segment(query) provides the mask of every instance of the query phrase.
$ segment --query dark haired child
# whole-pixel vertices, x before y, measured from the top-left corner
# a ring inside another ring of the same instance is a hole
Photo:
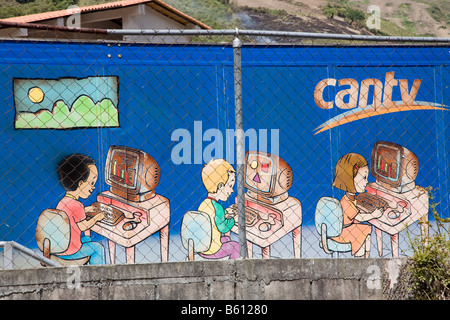
[[[65,196],[61,199],[56,208],[67,213],[70,224],[70,241],[68,249],[64,253],[58,254],[58,257],[68,260],[75,260],[90,256],[90,265],[105,264],[105,252],[104,248],[100,243],[92,241],[89,236],[84,236],[83,233],[88,230],[97,222],[104,218],[104,213],[98,213],[91,219],[86,219],[86,211],[91,213],[94,209],[90,206],[85,208],[83,204],[79,201],[79,198],[86,199],[93,193],[98,176],[98,170],[93,159],[81,154],[73,154],[63,159],[58,166],[58,173],[59,179],[66,192]]]

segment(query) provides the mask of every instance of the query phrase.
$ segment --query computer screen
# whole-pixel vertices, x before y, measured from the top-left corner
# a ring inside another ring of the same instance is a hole
[[[293,173],[291,167],[282,159],[276,155],[268,153],[253,151],[247,151],[245,159],[245,185],[247,189],[252,191],[253,193],[267,197],[276,197],[288,191],[292,185]]]
[[[416,155],[403,146],[391,142],[379,141],[374,144],[371,159],[371,172],[377,182],[395,191],[402,192],[409,190],[415,186],[415,180],[417,176],[419,165]]]
[[[131,201],[141,201],[149,199],[155,195],[154,191],[159,183],[160,175],[160,168],[156,161],[148,154],[143,151],[129,147],[119,146],[111,146],[106,159],[105,172],[106,183],[111,186],[110,192]]]

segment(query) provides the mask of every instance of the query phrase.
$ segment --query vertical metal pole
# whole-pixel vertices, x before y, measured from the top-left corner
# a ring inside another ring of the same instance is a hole
[[[242,43],[238,37],[238,31],[236,28],[236,37],[233,41],[234,69],[234,86],[235,108],[235,122],[236,144],[236,169],[237,173],[236,177],[237,191],[237,200],[239,244],[239,252],[241,258],[247,258],[246,224],[245,223],[245,203],[244,172],[244,160],[245,162],[244,148],[243,111],[242,106],[242,79],[241,56],[241,51]]]
[[[4,269],[14,269],[13,256],[13,251],[14,247],[13,246],[13,242],[9,241],[5,241],[4,244],[4,253],[3,251],[4,258],[3,256],[4,264]]]

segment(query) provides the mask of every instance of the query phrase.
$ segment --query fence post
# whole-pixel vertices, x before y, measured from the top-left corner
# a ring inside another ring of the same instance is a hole
[[[14,269],[14,265],[13,250],[14,249],[12,241],[5,241],[4,244],[4,249],[3,256],[4,254],[3,261],[4,259],[4,264],[3,268],[6,269]]]
[[[241,51],[242,43],[238,36],[238,29],[236,29],[236,36],[233,41],[234,71],[234,86],[235,108],[235,122],[236,144],[236,170],[237,200],[239,244],[239,252],[241,258],[246,258],[247,256],[246,228],[245,219],[245,208],[244,167],[244,138],[243,121],[242,98],[242,79],[241,56]]]

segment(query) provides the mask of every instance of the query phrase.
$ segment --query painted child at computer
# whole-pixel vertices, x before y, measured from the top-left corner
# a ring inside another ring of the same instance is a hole
[[[227,212],[218,201],[226,201],[233,192],[235,181],[235,169],[226,160],[220,159],[215,159],[206,164],[202,170],[202,181],[208,193],[207,197],[199,206],[198,211],[204,212],[210,216],[212,232],[212,236],[210,248],[206,251],[198,254],[204,258],[211,259],[220,259],[228,256],[231,259],[237,259],[239,256],[239,244],[231,240],[229,236],[223,235],[229,232],[235,223],[234,215]]]
[[[111,145],[106,156],[105,167],[105,182],[111,189],[102,192],[97,195],[97,202],[95,206],[107,211],[104,218],[94,229],[108,240],[111,263],[115,264],[115,248],[117,244],[125,248],[127,263],[135,263],[135,245],[143,241],[156,232],[160,233],[161,255],[161,261],[168,261],[170,209],[170,203],[168,199],[156,193],[155,189],[159,183],[161,175],[161,170],[156,160],[149,154],[139,149],[118,145]]]
[[[366,159],[361,155],[354,153],[349,153],[340,158],[336,165],[333,186],[346,192],[340,201],[343,211],[343,222],[344,228],[339,236],[331,239],[340,243],[351,243],[351,254],[357,257],[364,257],[368,258],[370,253],[371,235],[372,226],[362,223],[375,218],[379,218],[382,214],[381,209],[377,209],[371,213],[366,213],[359,210],[357,206],[356,194],[365,192],[368,181],[369,168]]]
[[[370,170],[376,181],[369,184],[366,189],[366,193],[378,196],[382,198],[389,203],[389,206],[383,215],[375,225],[377,234],[378,244],[382,242],[381,231],[388,233],[391,237],[392,251],[394,257],[398,256],[398,233],[418,220],[422,221],[421,228],[422,236],[428,235],[428,228],[425,222],[428,220],[429,206],[429,198],[426,190],[415,183],[419,170],[419,161],[416,155],[405,147],[388,141],[377,141],[374,145],[372,150]],[[379,254],[382,255],[382,248],[379,244]]]
[[[98,170],[93,159],[81,154],[73,154],[63,159],[58,166],[58,173],[60,181],[66,192],[65,196],[61,199],[56,208],[65,212],[69,218],[70,228],[70,243],[68,248],[64,253],[58,254],[58,257],[67,260],[75,260],[90,256],[90,265],[101,264],[105,264],[105,252],[104,248],[100,243],[92,241],[91,238],[83,233],[89,230],[96,223],[104,218],[104,213],[96,213],[90,220],[86,219],[86,212],[95,212],[94,208],[90,206],[86,207],[79,201],[80,198],[85,199],[89,198],[95,188],[95,184],[98,177]]]
[[[289,233],[292,233],[293,237],[294,256],[299,259],[301,255],[301,237],[302,209],[300,201],[294,197],[289,196],[288,192],[293,184],[293,171],[287,162],[277,155],[269,153],[257,151],[247,151],[245,157],[245,179],[244,184],[246,189],[245,200],[245,210],[246,236],[248,241],[262,248],[262,258],[270,258],[270,246],[277,241]],[[230,209],[237,211],[237,206],[235,203]],[[249,245],[248,255],[252,256],[252,249]]]

